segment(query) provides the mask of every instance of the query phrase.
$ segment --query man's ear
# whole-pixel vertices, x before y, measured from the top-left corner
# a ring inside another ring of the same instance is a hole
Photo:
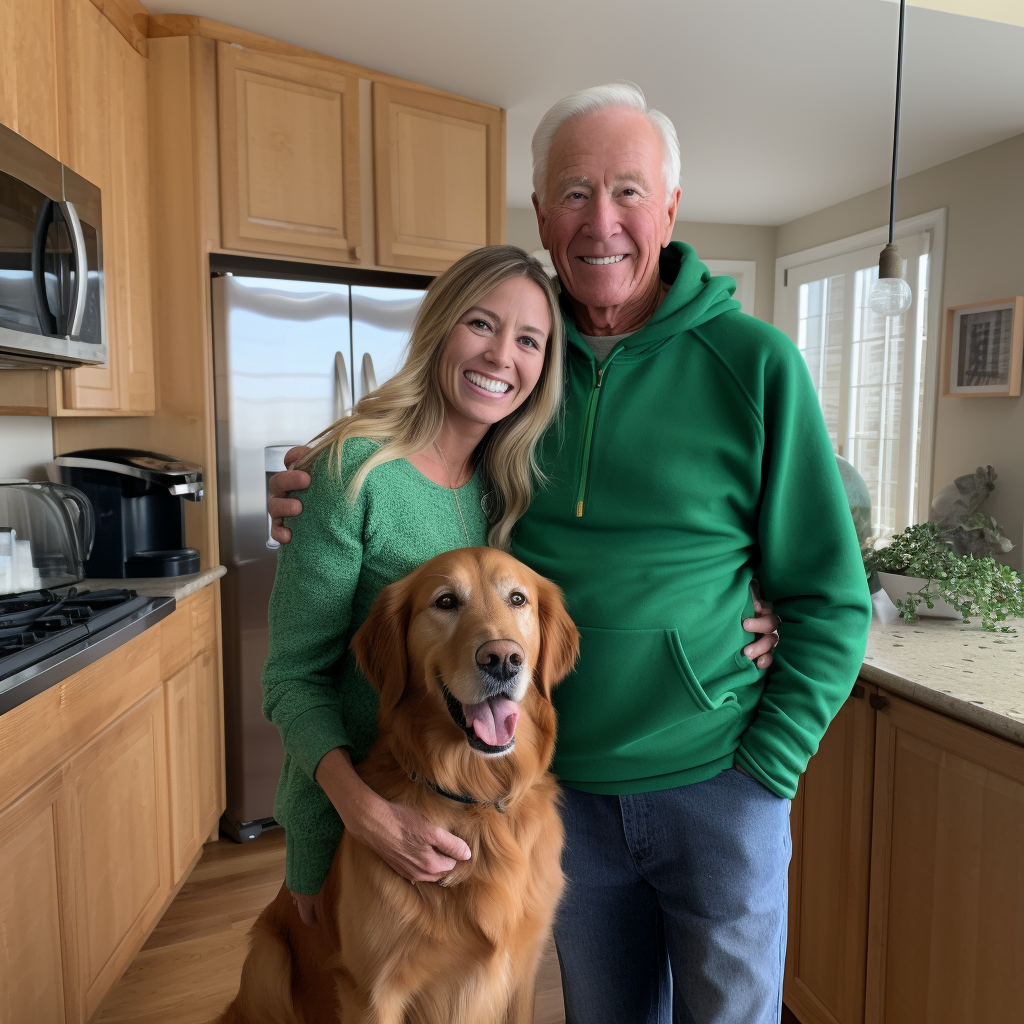
[[[532,193],[531,197],[537,218],[538,226],[538,232],[541,238],[542,244],[546,250],[548,247],[544,236],[546,221],[540,202],[536,193]]]
[[[535,683],[545,699],[550,700],[552,688],[572,670],[579,653],[579,635],[573,622],[568,613],[562,592],[555,584],[539,576],[537,583],[541,644],[539,664],[534,674]]]
[[[409,603],[411,594],[408,586],[403,579],[381,590],[366,620],[353,637],[350,646],[353,651],[358,665],[374,688],[381,694],[381,712],[388,713],[394,710],[404,692],[409,672],[409,665],[406,645],[410,614]]]

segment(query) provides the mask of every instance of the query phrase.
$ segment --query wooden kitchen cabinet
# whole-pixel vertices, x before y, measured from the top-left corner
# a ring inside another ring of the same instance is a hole
[[[53,376],[52,413],[58,415],[152,414],[155,402],[153,373],[147,94],[148,63],[89,0],[63,0],[64,96],[67,124],[67,147],[63,162],[101,189],[103,208],[103,253],[108,361],[105,365],[63,371]]]
[[[359,93],[358,78],[224,42],[217,43],[222,237],[223,248],[253,252],[293,255],[340,262],[356,262],[361,258]]]
[[[866,1013],[866,1024],[1001,1024],[1022,1018],[1024,994],[1024,748],[896,697],[889,697],[877,716]]]
[[[785,1001],[804,1024],[862,1024],[864,1012],[875,721],[876,688],[859,683],[829,728],[802,779],[791,813],[793,852],[790,870],[790,920],[785,977]]]
[[[54,158],[60,159],[60,120],[58,104],[59,80],[58,63],[55,58],[57,51],[58,14],[53,0],[0,0],[0,121]]]
[[[157,689],[95,738],[71,760],[67,771],[74,848],[71,859],[76,897],[79,975],[86,1019],[94,1012],[111,984],[118,978],[161,913],[171,887],[169,856],[165,732],[163,696]]]
[[[171,808],[171,848],[173,877],[176,881],[182,877],[217,823],[222,809],[220,799],[220,720],[218,703],[220,695],[214,650],[208,648],[164,685],[167,708],[169,785]]]
[[[377,81],[373,85],[374,153],[376,174],[377,262],[383,266],[425,271],[442,271],[471,249],[504,241],[505,166],[504,111],[498,108]]]
[[[65,885],[58,843],[58,818],[66,811],[63,800],[63,774],[57,770],[0,813],[0,879],[17,880],[16,884],[0,887],[0,1021],[16,1024],[64,1024],[66,1018],[64,950],[70,940],[61,911]]]

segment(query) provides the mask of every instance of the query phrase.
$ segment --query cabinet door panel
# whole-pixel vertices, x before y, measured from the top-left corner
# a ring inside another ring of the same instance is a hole
[[[118,301],[123,284],[122,218],[118,214],[118,198],[124,197],[123,180],[112,157],[122,136],[123,93],[119,87],[121,78],[112,44],[116,31],[89,0],[68,0],[64,6],[66,51],[66,104],[68,123],[68,150],[66,164],[102,190],[103,263],[108,363],[61,372],[56,412],[71,410],[119,410],[123,396],[120,377],[122,348],[127,327],[120,315],[123,303]]]
[[[1021,852],[1024,848],[1024,748],[894,697],[877,716],[876,760],[866,1021],[893,1024],[995,1024],[1019,1018],[1024,1001],[1024,874],[1021,870]]]
[[[470,250],[504,239],[504,125],[502,112],[496,108],[376,82],[374,86],[374,128],[377,196],[378,262],[382,265],[424,270],[442,270]]]
[[[61,908],[62,896],[57,844],[58,802],[62,788],[59,772],[45,780],[10,807],[0,813],[0,1022],[43,1024],[65,1024],[65,1007]]]
[[[204,841],[216,824],[224,808],[222,779],[223,771],[223,731],[221,719],[222,699],[219,674],[219,660],[216,648],[210,648],[201,653],[194,662],[195,683],[197,696],[198,796],[200,842]]]
[[[198,744],[199,739],[197,697],[194,665],[190,663],[165,684],[168,742],[169,788],[171,820],[172,876],[173,883],[180,879],[202,839],[199,833],[200,821],[199,797],[197,780]]]
[[[166,756],[162,691],[157,690],[98,736],[72,759],[68,770],[78,843],[75,864],[83,987],[86,991],[86,1015],[91,1015],[110,984],[118,976],[156,920],[169,889]]]
[[[829,727],[807,769],[793,807],[793,856],[790,873],[790,923],[785,982],[785,1002],[805,1024],[859,1024],[863,1019],[871,823],[871,802],[874,744],[874,711],[868,702],[875,688],[859,685]]]
[[[68,165],[102,190],[103,261],[108,361],[105,365],[63,371],[55,384],[53,411],[57,414],[152,413],[155,407],[153,370],[148,149],[148,61],[137,52],[89,0],[65,0]]]
[[[358,79],[277,57],[218,42],[222,223],[222,244],[229,249],[310,256],[321,260],[356,261],[360,240]]]
[[[60,159],[56,22],[53,0],[0,0],[0,121],[56,159]]]

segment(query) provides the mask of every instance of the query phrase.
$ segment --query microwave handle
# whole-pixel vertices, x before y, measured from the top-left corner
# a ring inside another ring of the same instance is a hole
[[[46,297],[45,274],[45,256],[48,231],[52,219],[53,201],[46,198],[41,205],[35,222],[31,258],[31,267],[36,313],[43,335],[54,336],[57,331],[57,324]]]
[[[68,336],[75,339],[80,335],[85,315],[88,296],[88,264],[85,242],[80,220],[73,202],[63,202],[61,206],[71,231],[71,240],[76,270],[74,295],[72,301],[72,315],[69,323]]]

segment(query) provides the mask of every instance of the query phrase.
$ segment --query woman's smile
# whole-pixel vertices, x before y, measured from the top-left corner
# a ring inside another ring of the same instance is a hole
[[[468,369],[463,372],[464,379],[470,384],[474,391],[482,391],[489,396],[502,398],[514,390],[514,386],[510,383],[499,378],[490,376],[478,371]]]

